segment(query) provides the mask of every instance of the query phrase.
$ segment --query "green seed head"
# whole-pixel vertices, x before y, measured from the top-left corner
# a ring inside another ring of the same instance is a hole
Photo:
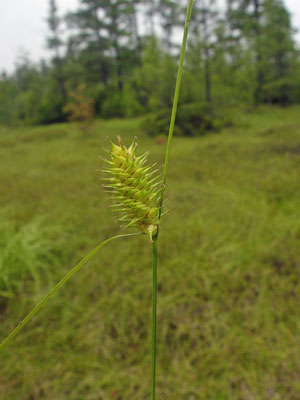
[[[159,223],[159,204],[163,188],[162,182],[160,176],[155,175],[156,171],[153,170],[153,166],[145,166],[149,152],[137,157],[135,153],[137,144],[134,140],[128,148],[123,144],[120,136],[118,145],[112,143],[112,150],[109,152],[110,156],[110,160],[104,160],[109,166],[104,170],[109,176],[103,179],[107,182],[102,186],[112,194],[111,198],[115,204],[109,205],[112,209],[120,214],[119,222],[123,223],[123,227],[136,227],[149,236],[150,240],[156,235]]]

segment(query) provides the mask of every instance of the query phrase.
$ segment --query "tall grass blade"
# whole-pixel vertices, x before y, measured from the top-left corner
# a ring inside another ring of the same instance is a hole
[[[169,161],[170,153],[170,149],[173,136],[177,110],[179,96],[181,83],[182,73],[185,54],[186,47],[190,21],[192,13],[193,4],[195,0],[189,0],[187,8],[185,24],[182,42],[179,63],[176,82],[175,90],[173,99],[173,103],[171,117],[167,144],[165,156],[164,168],[163,177],[163,185],[166,185],[166,180]],[[161,219],[162,213],[162,209],[164,198],[164,190],[161,196],[160,204],[159,219]]]
[[[173,136],[179,96],[185,53],[190,22],[194,0],[189,0],[186,13],[186,17],[181,49],[180,56],[173,102],[170,124],[164,164],[163,181],[163,185],[165,187],[168,168],[171,144]],[[151,380],[151,400],[155,400],[156,384],[156,319],[157,297],[157,242],[159,231],[159,226],[153,241],[152,261],[153,269],[152,303],[152,357]],[[164,201],[164,195],[165,191],[163,190],[161,194],[159,206],[159,214],[158,219],[161,220]]]

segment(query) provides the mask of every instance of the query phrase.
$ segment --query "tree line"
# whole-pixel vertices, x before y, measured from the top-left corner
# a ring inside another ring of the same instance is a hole
[[[17,60],[14,72],[10,74],[2,72],[0,76],[0,123],[6,124],[22,122],[36,124],[44,124],[67,120],[70,95],[80,87],[87,101],[92,101],[95,114],[104,117],[130,117],[169,108],[172,100],[182,28],[184,20],[186,2],[173,0],[80,0],[78,9],[64,16],[60,15],[55,0],[49,0],[47,47],[52,56],[50,61],[31,62],[26,55]],[[221,5],[215,0],[195,0],[181,94],[181,103],[204,103],[214,107],[261,104],[277,104],[286,105],[300,101],[300,60],[290,16],[282,0],[226,0]]]

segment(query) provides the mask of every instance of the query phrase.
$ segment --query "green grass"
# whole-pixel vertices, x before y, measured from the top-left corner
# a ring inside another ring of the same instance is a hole
[[[11,217],[10,219],[3,213],[1,220],[0,231],[0,302],[6,298],[13,298],[15,292],[22,291],[25,281],[30,285],[34,282],[38,292],[42,287],[44,278],[51,278],[51,273],[49,270],[49,265],[53,266],[60,262],[60,258],[56,251],[60,249],[60,245],[56,238],[60,233],[59,227],[50,226],[46,226],[41,218],[34,220],[27,224],[20,226]]]
[[[169,214],[165,217],[160,234],[158,320],[157,398],[163,400],[300,400],[299,300],[300,286],[300,147],[299,106],[287,109],[261,109],[254,113],[236,115],[236,126],[220,133],[193,139],[175,138],[172,145],[168,182]],[[0,356],[0,400],[51,400],[148,400],[151,362],[151,246],[145,238],[137,236],[109,244],[60,291]],[[138,135],[139,151],[151,150],[150,160],[162,164],[165,147],[139,131],[140,119],[97,121],[92,135],[83,137],[73,124],[0,131],[0,205],[1,209],[0,252],[8,251],[3,242],[17,242],[11,256],[3,263],[7,276],[16,271],[5,289],[9,296],[0,296],[0,340],[4,337],[46,292],[57,281],[90,250],[102,240],[120,232],[106,206],[107,198],[101,189],[98,177],[102,164],[97,158],[105,145],[105,137],[121,134],[126,143]]]

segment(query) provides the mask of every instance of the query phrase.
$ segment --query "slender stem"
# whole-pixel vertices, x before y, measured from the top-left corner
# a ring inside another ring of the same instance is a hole
[[[29,313],[3,341],[0,345],[0,354],[4,349],[11,341],[17,334],[46,303],[72,276],[92,258],[103,246],[113,240],[124,237],[129,236],[138,235],[141,233],[133,233],[131,234],[124,234],[115,236],[108,239],[104,241],[97,246],[87,255],[73,268],[58,282],[54,288],[49,291],[49,292]]]
[[[151,400],[155,400],[155,392],[156,370],[156,321],[157,299],[157,240],[154,240],[152,244],[152,261],[153,273],[152,296],[152,359],[151,382]]]
[[[163,179],[163,185],[166,186],[166,179],[167,175],[171,144],[173,136],[179,96],[180,90],[183,67],[188,33],[194,0],[188,0],[185,25],[184,30],[178,69],[171,116],[168,139],[165,156]],[[156,321],[157,299],[157,243],[159,231],[158,229],[157,233],[153,239],[152,248],[153,283],[152,286],[152,358],[151,381],[151,400],[155,400],[156,378]],[[159,220],[161,220],[162,214],[162,210],[164,199],[164,191],[162,191],[159,207]]]
[[[186,47],[188,33],[189,29],[189,25],[191,17],[194,0],[189,0],[188,3],[184,30],[180,55],[179,65],[177,75],[175,90],[174,94],[172,111],[169,129],[168,140],[166,149],[164,166],[163,179],[163,185],[166,185],[166,180],[169,160],[171,143],[172,141],[175,123],[178,102],[180,90],[182,74],[184,60]],[[162,209],[164,198],[164,191],[162,191],[161,199],[160,200],[159,219],[161,219]]]

